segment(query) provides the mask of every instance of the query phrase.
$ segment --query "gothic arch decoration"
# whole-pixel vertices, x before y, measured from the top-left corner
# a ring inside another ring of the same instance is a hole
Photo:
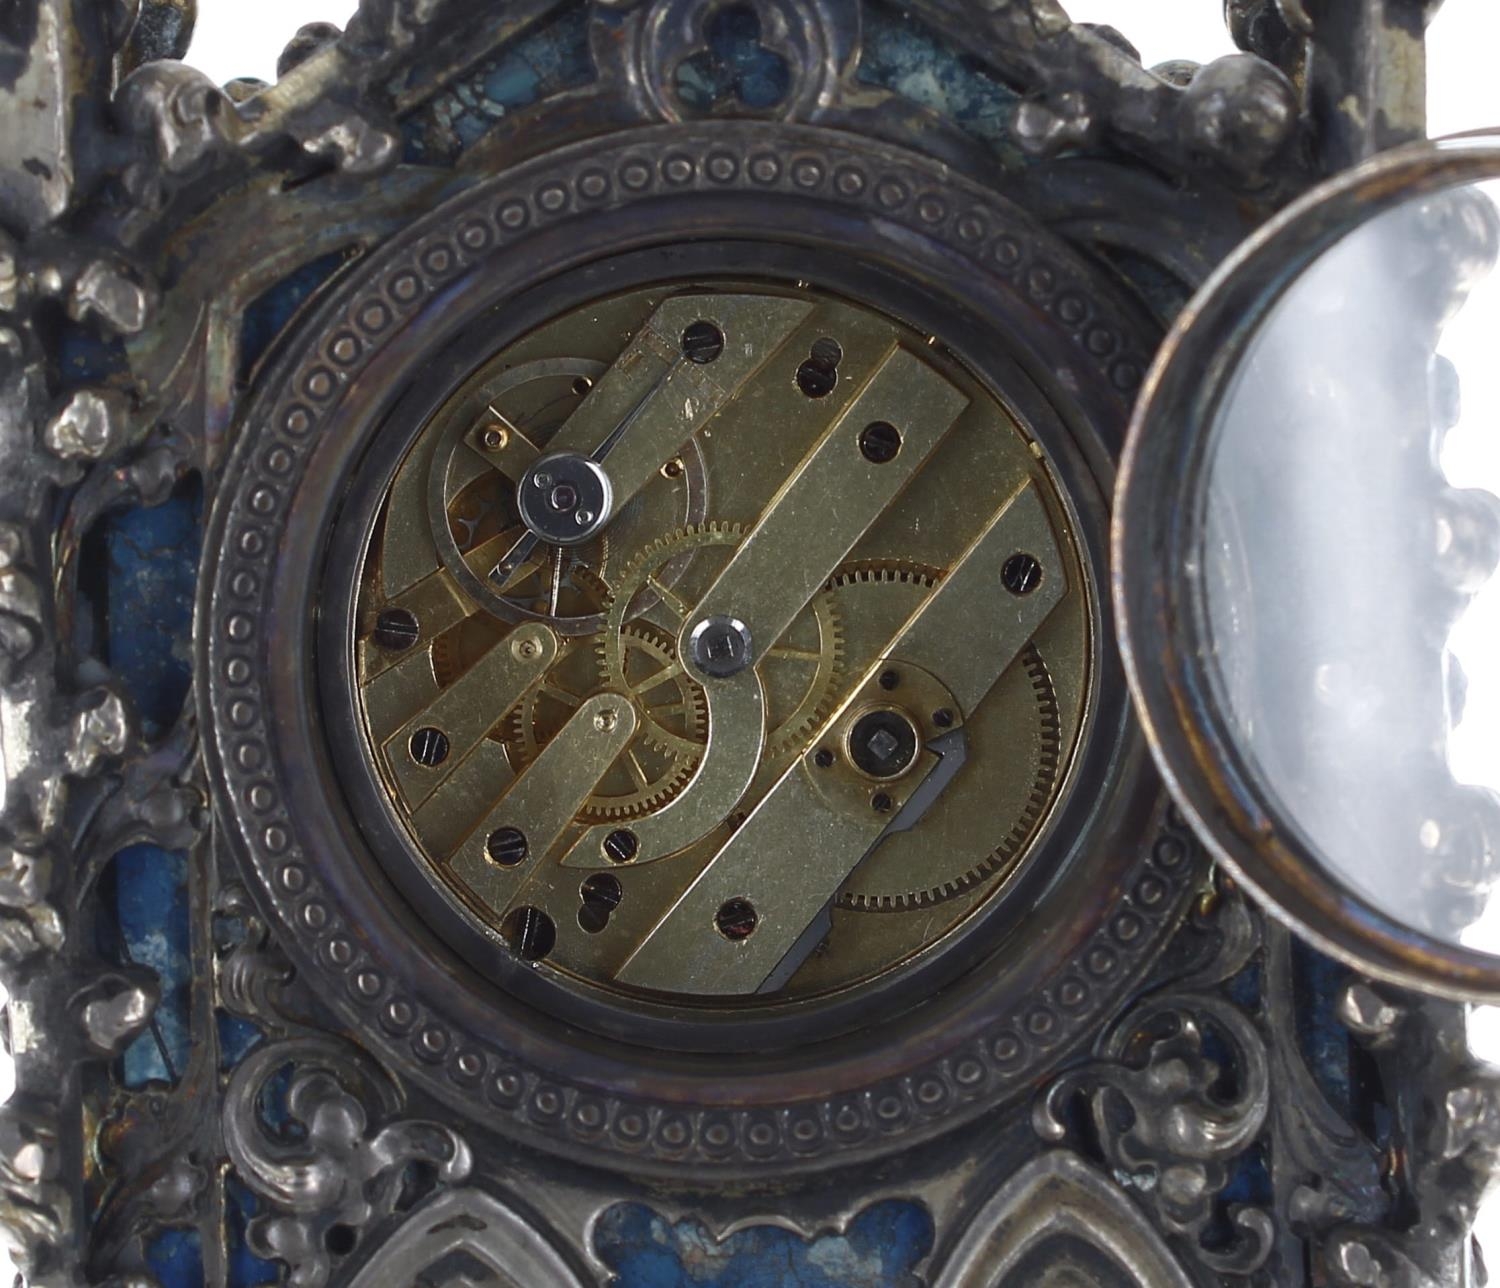
[[[976,1213],[960,1241],[932,1279],[935,1288],[982,1285],[986,1288],[1019,1288],[1020,1284],[1073,1283],[1130,1288],[1191,1288],[1193,1281],[1158,1234],[1115,1183],[1070,1152],[1048,1152],[1029,1162]]]
[[[496,1284],[500,1288],[523,1288],[535,1284],[555,1284],[562,1288],[581,1288],[589,1281],[552,1244],[534,1216],[513,1199],[475,1189],[447,1190],[414,1211],[350,1280],[350,1288],[378,1288],[431,1284],[436,1288],[455,1288],[471,1282]]]

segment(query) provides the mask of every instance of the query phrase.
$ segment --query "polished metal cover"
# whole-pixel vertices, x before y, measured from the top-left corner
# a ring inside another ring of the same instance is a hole
[[[1484,490],[1455,490],[1440,465],[1443,440],[1459,418],[1464,376],[1441,351],[1445,329],[1489,279],[1500,243],[1500,215],[1483,185],[1500,177],[1500,147],[1490,135],[1399,148],[1363,163],[1295,202],[1229,258],[1167,338],[1137,411],[1115,511],[1115,589],[1128,671],[1161,768],[1210,849],[1304,934],[1364,971],[1439,993],[1482,1000],[1500,996],[1500,960],[1474,933],[1487,905],[1500,838],[1500,804],[1489,790],[1456,781],[1446,757],[1452,725],[1462,717],[1462,680],[1444,637],[1492,572],[1500,537],[1500,502]],[[1279,500],[1232,508],[1268,476]],[[1361,689],[1377,703],[1361,716]]]

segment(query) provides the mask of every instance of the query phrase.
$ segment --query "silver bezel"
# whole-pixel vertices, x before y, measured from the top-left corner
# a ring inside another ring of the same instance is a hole
[[[1500,957],[1448,944],[1404,926],[1334,879],[1250,768],[1217,701],[1193,622],[1198,608],[1197,579],[1188,571],[1215,417],[1262,322],[1300,274],[1337,242],[1370,219],[1417,197],[1500,176],[1500,136],[1487,133],[1410,146],[1376,157],[1309,192],[1259,231],[1222,265],[1176,322],[1152,367],[1134,416],[1117,487],[1112,536],[1113,589],[1121,647],[1131,690],[1159,768],[1196,831],[1215,856],[1279,917],[1338,959],[1378,977],[1453,998],[1481,1001],[1500,999]]]

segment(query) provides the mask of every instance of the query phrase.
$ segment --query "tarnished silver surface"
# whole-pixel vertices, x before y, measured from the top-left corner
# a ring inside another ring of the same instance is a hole
[[[192,6],[171,1],[17,0],[0,35],[0,720],[9,787],[0,831],[0,946],[19,1089],[0,1120],[0,1221],[34,1285],[152,1285],[152,1240],[165,1228],[197,1232],[206,1284],[232,1284],[226,1178],[255,1200],[247,1241],[295,1285],[605,1284],[622,1273],[621,1206],[645,1206],[661,1249],[690,1247],[711,1270],[738,1238],[769,1229],[835,1251],[880,1203],[911,1204],[932,1232],[879,1282],[959,1286],[1314,1284],[1409,1288],[1477,1282],[1467,1227],[1498,1150],[1496,1083],[1466,1056],[1459,1010],[1349,978],[1320,1033],[1355,1034],[1368,1122],[1327,1079],[1296,1018],[1311,994],[1303,951],[1221,883],[1151,780],[1122,702],[1108,757],[1129,780],[1069,820],[1091,844],[1064,859],[1076,885],[1039,892],[1002,966],[887,1019],[929,1025],[927,1043],[843,1038],[754,1086],[727,1060],[694,1082],[663,1052],[599,1036],[571,1046],[539,1011],[472,1002],[451,955],[395,897],[364,842],[306,806],[316,766],[278,761],[293,737],[323,736],[303,621],[267,587],[287,570],[269,552],[321,549],[330,515],[306,489],[350,481],[337,456],[383,356],[442,336],[427,307],[492,262],[523,292],[512,241],[565,261],[558,226],[645,245],[667,211],[702,212],[721,231],[785,238],[795,208],[823,240],[875,247],[914,314],[930,290],[1021,337],[998,364],[1021,414],[1087,431],[1069,477],[1108,484],[1129,406],[1161,330],[1215,263],[1313,176],[1384,140],[1355,122],[1411,133],[1418,42],[1398,0],[1339,7],[1233,0],[1226,6],[1246,52],[1204,68],[1144,69],[1117,32],[1072,24],[1053,0],[920,0],[909,21],[852,0],[752,0],[762,46],[783,61],[786,88],[769,106],[730,76],[684,98],[678,68],[707,51],[703,0],[518,0],[503,7],[424,0],[365,0],[345,30],[312,28],[290,46],[277,84],[219,87],[180,63]],[[158,503],[191,474],[213,509],[191,700],[171,727],[151,736],[80,618],[87,610],[87,536],[105,513]],[[150,967],[123,968],[97,947],[109,860],[137,841],[185,854],[190,945],[189,1062],[170,1083],[125,1088],[114,1055],[152,1024],[162,985]],[[592,61],[583,81],[545,83],[461,141],[457,130],[494,60],[573,16]],[[304,265],[337,252],[339,270],[242,370],[246,311]],[[981,69],[1002,109],[913,88],[890,62],[939,56]],[[62,363],[61,318],[86,329],[110,361]],[[255,1025],[254,1052],[226,1069],[220,1013]],[[1310,46],[1380,75],[1304,71]],[[267,1120],[263,1090],[279,1074],[288,1085],[281,1125]],[[1315,115],[1341,86],[1334,124]]]

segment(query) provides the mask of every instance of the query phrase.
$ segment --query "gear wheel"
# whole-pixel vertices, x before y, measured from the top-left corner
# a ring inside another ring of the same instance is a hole
[[[783,636],[767,653],[767,660],[775,663],[778,672],[806,676],[801,697],[789,712],[783,713],[781,688],[795,694],[796,686],[769,686],[770,722],[766,753],[771,760],[802,753],[806,739],[833,713],[843,673],[843,630],[832,595],[825,591],[816,596]]]
[[[1062,773],[1063,742],[1059,704],[1051,676],[1037,648],[1028,645],[967,723],[971,739],[990,738],[977,757],[1017,766],[998,797],[992,789],[966,807],[954,794],[963,790],[962,780],[949,789],[949,799],[915,831],[889,838],[854,871],[835,899],[838,907],[862,911],[900,911],[928,906],[964,893],[1007,866],[1031,839],[1052,800]],[[854,666],[865,666],[877,658],[894,632],[946,576],[945,569],[913,561],[896,559],[854,561],[841,566],[826,586],[847,626]],[[990,825],[1012,820],[999,845],[992,844]]]
[[[841,566],[827,584],[829,591],[835,591],[852,586],[879,585],[911,585],[926,591],[934,588],[947,573],[941,568],[909,560],[889,559],[852,561]]]
[[[801,741],[832,713],[842,675],[843,632],[832,594],[824,589],[765,654],[758,667],[767,691],[768,719],[765,755],[772,759],[801,750]],[[628,566],[612,592],[599,645],[607,685],[641,696],[642,686],[625,671],[626,645],[631,631],[647,625],[643,616],[660,605],[676,627],[684,621],[693,604],[668,587],[659,574],[671,564],[681,568],[687,560],[708,549],[733,550],[746,535],[738,524],[708,524],[678,529],[650,543]],[[649,704],[644,704],[643,738],[659,748],[681,752],[702,752],[703,739],[687,740],[657,719]],[[671,668],[701,695],[701,688],[682,673],[673,652]],[[668,640],[675,638],[673,631],[662,632]]]
[[[640,623],[626,627],[626,674],[665,675],[661,685],[637,684],[637,698],[643,709],[681,741],[682,749],[667,748],[639,734],[606,774],[579,814],[581,822],[606,823],[638,818],[666,805],[692,777],[706,741],[706,705],[701,691],[679,672],[672,673],[675,657],[670,637],[650,624]],[[532,690],[510,716],[506,725],[506,742],[517,769],[531,763],[586,697],[606,685],[590,650],[575,644],[554,667],[542,685]]]
[[[994,720],[1008,749],[1025,747],[1027,778],[1013,779],[1002,802],[991,793],[985,799],[1007,812],[1012,820],[998,844],[985,851],[980,859],[954,871],[952,861],[974,851],[972,828],[983,825],[988,833],[998,810],[967,809],[961,801],[946,801],[949,827],[962,829],[962,834],[932,835],[931,818],[924,844],[913,844],[914,832],[890,838],[855,870],[837,896],[837,906],[860,911],[897,912],[926,907],[960,895],[1007,868],[1029,845],[1052,803],[1063,773],[1063,740],[1059,702],[1051,675],[1037,647],[1029,643],[968,726],[978,737],[990,702],[1001,708]],[[912,884],[911,878],[920,875],[927,884]]]

